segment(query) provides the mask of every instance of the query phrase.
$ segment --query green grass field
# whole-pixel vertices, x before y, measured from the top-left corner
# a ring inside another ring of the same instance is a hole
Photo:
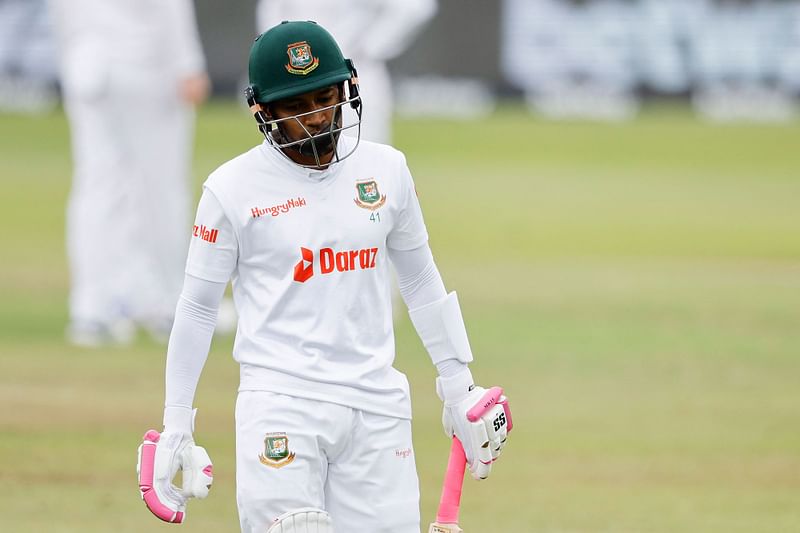
[[[503,384],[511,400],[516,424],[506,453],[487,482],[466,481],[461,522],[467,533],[727,533],[800,531],[800,154],[800,126],[708,125],[677,109],[650,109],[636,122],[618,125],[540,122],[513,107],[477,123],[408,119],[397,124],[397,145],[407,153],[427,220],[432,246],[447,286],[459,292],[476,359],[472,369],[481,384]],[[0,500],[0,528],[4,533],[173,531],[150,515],[137,496],[134,453],[145,430],[160,425],[163,393],[164,348],[143,338],[130,348],[84,350],[63,343],[68,285],[63,235],[64,210],[71,169],[64,116],[0,117],[0,235],[0,480],[6,493]],[[191,504],[183,532],[238,532],[234,492],[233,411],[238,375],[230,354],[232,338],[216,338],[198,393],[197,441],[207,447],[215,463],[215,486],[208,500]],[[398,367],[409,374],[414,394],[416,456],[421,480],[423,522],[434,516],[448,445],[439,425],[440,404],[433,390],[434,371],[406,316],[398,324]],[[216,103],[200,113],[194,170],[197,186],[214,167],[259,141],[251,120],[237,105]]]

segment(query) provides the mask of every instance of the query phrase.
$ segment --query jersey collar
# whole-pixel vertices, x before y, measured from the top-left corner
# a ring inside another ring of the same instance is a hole
[[[260,146],[260,150],[268,161],[269,165],[277,169],[280,173],[305,181],[319,183],[330,180],[338,174],[343,165],[347,164],[346,160],[338,162],[325,169],[321,170],[309,169],[296,164],[289,160],[285,155],[278,152],[279,148],[264,140]],[[351,143],[356,142],[343,134],[338,141],[338,148],[340,151],[349,149]]]

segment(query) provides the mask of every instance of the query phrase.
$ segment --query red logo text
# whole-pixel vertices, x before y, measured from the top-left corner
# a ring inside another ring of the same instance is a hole
[[[319,266],[319,274],[325,275],[334,272],[342,272],[371,269],[375,269],[378,251],[378,247],[343,251],[336,251],[331,248],[323,248],[319,250],[317,261],[313,251],[301,246],[301,260],[294,267],[294,280],[303,283],[313,276],[315,263]]]
[[[306,206],[306,200],[302,196],[295,199],[290,199],[282,204],[269,207],[252,207],[250,213],[253,218],[258,218],[262,216],[270,215],[274,218],[283,213],[288,213],[292,208],[296,208]]]
[[[216,243],[217,238],[218,234],[218,229],[208,228],[204,225],[193,225],[193,236],[210,243]]]

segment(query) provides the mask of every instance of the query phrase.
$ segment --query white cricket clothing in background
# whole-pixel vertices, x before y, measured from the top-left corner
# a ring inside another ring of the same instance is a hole
[[[239,320],[233,356],[241,365],[240,391],[259,390],[340,404],[367,412],[408,419],[411,415],[408,384],[405,376],[392,367],[395,354],[391,304],[389,249],[412,250],[427,243],[427,234],[411,176],[403,155],[391,147],[363,141],[353,155],[324,171],[307,170],[293,163],[265,142],[220,167],[206,180],[197,215],[185,273],[198,278],[221,283],[231,279]],[[340,150],[346,153],[353,139],[342,136]]]
[[[419,533],[419,492],[411,434],[411,420],[378,415],[340,405],[260,391],[241,391],[236,402],[236,443],[237,499],[242,533],[263,533],[274,518],[289,510],[311,506],[327,510],[333,519],[333,531],[339,533],[370,533],[374,532]]]
[[[345,2],[326,0],[308,0],[301,2],[290,0],[260,0],[257,7],[257,32],[262,32],[286,20],[313,20],[330,32],[339,45],[345,57],[352,59],[358,73],[363,106],[361,129],[361,138],[375,142],[386,143],[391,141],[392,101],[392,84],[387,62],[398,56],[410,46],[420,30],[434,15],[437,9],[437,0],[352,0]],[[345,123],[352,123],[354,116],[353,110],[345,106]]]
[[[206,70],[191,0],[117,0],[106,2],[90,0],[49,0],[50,13],[58,41],[64,102],[70,125],[74,172],[67,213],[67,246],[71,272],[70,317],[73,323],[107,323],[122,319],[170,323],[180,289],[187,246],[186,228],[191,218],[188,182],[194,117],[192,108],[181,100],[179,81]]]

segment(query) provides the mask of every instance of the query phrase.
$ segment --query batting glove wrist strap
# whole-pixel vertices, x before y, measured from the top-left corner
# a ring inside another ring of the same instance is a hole
[[[449,377],[439,376],[436,380],[436,392],[440,399],[446,404],[454,405],[463,399],[469,394],[472,387],[474,387],[474,380],[470,370],[467,368],[463,371]]]
[[[196,410],[190,407],[174,406],[167,406],[164,410],[163,422],[165,431],[177,433],[193,434],[194,430],[194,421],[196,414]]]

